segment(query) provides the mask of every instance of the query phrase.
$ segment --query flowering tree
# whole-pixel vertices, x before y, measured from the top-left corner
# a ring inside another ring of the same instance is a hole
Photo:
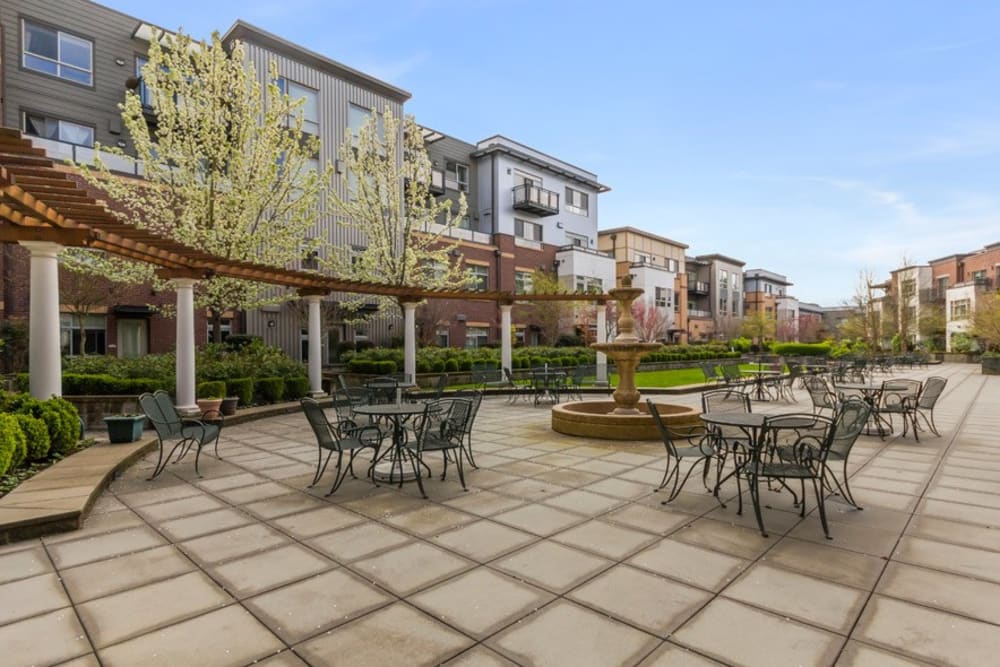
[[[76,322],[79,333],[78,350],[80,355],[86,355],[86,320],[89,315],[97,313],[100,308],[116,304],[125,296],[132,285],[143,282],[152,276],[149,265],[124,260],[103,252],[71,247],[60,256],[60,264],[68,273],[71,279],[63,281],[60,287],[60,299]]]
[[[981,341],[985,350],[990,351],[997,351],[1000,347],[1000,294],[996,293],[985,292],[976,295],[976,304],[971,316],[971,326],[970,333]]]
[[[554,345],[558,339],[560,332],[572,322],[573,314],[573,306],[571,302],[555,300],[537,301],[531,303],[531,318],[541,331],[543,338],[548,345]],[[532,274],[531,294],[557,294],[565,292],[560,283],[557,275],[537,268]]]
[[[121,107],[124,124],[135,145],[136,158],[142,162],[145,180],[116,178],[98,157],[94,168],[81,167],[87,181],[104,190],[117,205],[111,210],[122,221],[228,260],[249,261],[283,268],[293,267],[320,242],[306,240],[321,210],[332,169],[318,169],[319,138],[303,132],[302,100],[293,100],[279,90],[277,66],[271,63],[267,85],[262,85],[240,42],[227,49],[216,32],[208,43],[196,42],[181,32],[170,38],[167,47],[151,39],[148,60],[141,73],[149,108],[137,91],[129,91]],[[211,275],[196,286],[196,306],[209,308],[213,318],[216,341],[221,340],[221,316],[227,310],[253,308],[292,296],[263,284]],[[100,146],[102,150],[122,155],[121,150]],[[146,120],[151,110],[156,121]]]
[[[420,129],[412,117],[397,119],[387,106],[379,119],[373,112],[356,134],[348,132],[339,153],[343,163],[343,194],[331,191],[332,202],[340,225],[353,231],[367,242],[361,251],[347,246],[333,249],[325,263],[335,274],[357,280],[399,286],[409,286],[433,289],[448,288],[460,289],[471,284],[472,277],[452,251],[458,242],[441,233],[465,216],[467,205],[463,194],[456,205],[449,199],[436,200],[430,192],[431,166]],[[379,313],[396,315],[400,304],[398,299],[381,296]],[[369,297],[346,297],[340,305],[349,310],[373,299]]]
[[[669,319],[665,308],[655,306],[650,299],[641,298],[632,303],[632,315],[634,322],[635,335],[643,342],[655,342],[665,339],[668,333]]]

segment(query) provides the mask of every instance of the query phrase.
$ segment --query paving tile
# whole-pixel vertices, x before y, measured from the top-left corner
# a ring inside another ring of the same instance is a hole
[[[42,546],[35,546],[31,548],[0,555],[0,585],[19,579],[23,579],[52,571],[52,566]]]
[[[247,664],[274,654],[285,646],[245,610],[235,604],[98,651],[104,667],[130,666],[140,664],[146,667],[188,665],[228,665]]]
[[[899,536],[898,532],[882,530],[861,525],[830,521],[829,528],[832,539],[829,543],[834,546],[875,556],[888,556],[894,548]],[[792,537],[822,544],[827,543],[818,516],[809,515],[808,520],[799,524],[787,534]]]
[[[295,650],[310,664],[330,664],[336,656],[345,656],[352,667],[381,667],[385,665],[428,665],[439,664],[454,656],[472,644],[472,640],[408,606],[402,603],[396,603],[297,646]]]
[[[0,625],[6,624],[32,616],[69,606],[70,602],[56,574],[48,573],[0,585]]]
[[[812,577],[784,570],[765,564],[756,564],[723,592],[724,596],[823,627],[845,635],[851,628],[868,596],[867,592],[831,583]]]
[[[657,642],[652,636],[566,601],[557,601],[509,629],[490,639],[487,644],[522,664],[541,665],[564,665],[605,667],[609,665],[634,664],[653,648]]]
[[[215,563],[239,557],[287,542],[287,538],[272,529],[260,524],[255,524],[179,543],[180,548],[201,563]]]
[[[579,488],[605,478],[606,476],[573,468],[560,468],[534,476],[533,480],[546,482],[550,484],[554,484],[569,488]]]
[[[389,548],[396,547],[411,540],[410,536],[390,528],[373,523],[365,523],[342,530],[325,534],[309,541],[309,544],[329,555],[340,562],[349,562]]]
[[[120,531],[57,544],[49,547],[49,553],[57,568],[61,569],[150,548],[164,544],[165,540],[152,529],[146,526],[139,526]]]
[[[480,520],[457,529],[435,536],[432,541],[482,563],[493,559],[538,539],[536,536],[487,520]]]
[[[333,562],[300,545],[290,544],[285,546],[229,561],[223,564],[211,568],[211,572],[231,595],[241,598],[336,567]]]
[[[285,516],[269,521],[273,525],[300,539],[305,539],[360,523],[367,520],[363,517],[334,506],[327,506],[322,508]]]
[[[672,635],[675,640],[698,651],[728,664],[737,664],[752,667],[773,667],[777,656],[781,656],[781,663],[791,665],[820,665],[832,663],[843,642],[844,638],[719,597]]]
[[[925,516],[916,515],[906,529],[907,534],[934,539],[941,542],[948,542],[995,551],[1000,551],[1000,531],[990,527],[971,524]]]
[[[428,505],[419,509],[387,517],[386,522],[406,531],[425,537],[429,537],[477,520],[475,516],[439,505]]]
[[[885,565],[885,561],[879,558],[815,543],[788,538],[782,540],[762,557],[761,562],[788,569],[836,583],[870,590],[878,579]]]
[[[602,520],[625,525],[659,535],[665,535],[692,521],[692,517],[685,513],[674,512],[669,509],[638,504],[631,504],[605,515]]]
[[[711,590],[718,590],[733,580],[747,564],[746,560],[689,545],[667,538],[631,558],[627,562],[638,567]]]
[[[493,563],[493,566],[510,574],[557,593],[561,593],[566,591],[611,565],[611,561],[568,547],[546,540],[533,545]]]
[[[608,479],[596,482],[585,487],[586,490],[624,499],[632,499],[649,494],[653,492],[653,488],[647,485],[621,479],[610,478]]]
[[[1000,634],[993,625],[881,596],[875,595],[868,605],[853,635],[857,639],[885,647],[897,652],[937,664],[960,665],[992,665],[1000,651]]]
[[[264,483],[216,492],[219,497],[232,504],[238,505],[247,504],[263,499],[270,498],[287,494],[290,490],[288,486],[272,482],[264,482]]]
[[[254,667],[308,667],[306,662],[304,662],[290,650],[286,650],[272,657],[257,661],[253,663]]]
[[[654,635],[666,637],[694,612],[711,598],[711,594],[699,589],[651,574],[627,565],[618,565],[583,585],[569,594],[572,599],[603,611],[613,618],[624,620]]]
[[[918,661],[866,645],[856,641],[849,641],[837,662],[837,667],[929,667],[929,663]]]
[[[256,516],[263,519],[272,519],[290,514],[316,509],[326,506],[323,502],[307,494],[296,492],[259,501],[244,505],[244,509]]]
[[[480,645],[472,648],[464,652],[454,659],[445,663],[445,667],[517,667],[517,665],[484,646]]]
[[[598,515],[624,503],[623,499],[608,496],[579,489],[575,489],[546,499],[544,502],[549,505],[588,516]]]
[[[878,588],[878,593],[1000,625],[1000,606],[996,603],[1000,598],[1000,584],[898,563],[890,563]]]
[[[159,529],[169,536],[173,541],[181,541],[208,534],[248,524],[254,520],[240,511],[230,508],[225,508],[217,510],[173,520],[160,524]]]
[[[338,568],[245,600],[244,604],[284,641],[293,644],[342,624],[392,600],[388,595],[349,572]]]
[[[493,516],[492,519],[535,534],[541,536],[547,536],[575,524],[584,521],[584,517],[578,514],[572,513],[538,504],[532,504],[510,510]]]
[[[141,485],[142,490],[134,492],[118,493],[118,499],[124,504],[132,508],[140,508],[147,505],[171,502],[188,497],[203,495],[197,487],[179,481],[160,477],[159,479]],[[114,482],[111,487],[116,490],[121,486],[121,482]]]
[[[1000,525],[1000,510],[997,509],[933,499],[925,499],[918,511],[922,515],[987,526],[995,526]]]
[[[746,559],[754,559],[773,546],[773,541],[762,537],[759,530],[724,523],[706,518],[702,518],[694,521],[673,533],[670,538],[687,543],[704,547]]]
[[[225,507],[224,503],[204,493],[181,499],[148,505],[138,508],[137,512],[151,522],[158,523],[192,515],[205,513]]]
[[[0,627],[0,644],[3,648],[3,663],[11,665],[51,665],[66,661],[92,652],[92,647],[76,616],[69,607]]]
[[[528,501],[539,501],[567,492],[568,488],[546,480],[532,479],[522,479],[517,481],[493,487],[492,491]]]
[[[264,477],[251,473],[242,473],[223,477],[200,480],[196,482],[197,485],[207,490],[215,492],[261,483],[265,481]]]
[[[91,653],[69,661],[60,663],[58,667],[100,667],[100,663],[95,654]]]
[[[455,509],[482,516],[489,516],[523,504],[523,500],[486,490],[467,494],[451,499],[445,500],[444,504]]]
[[[418,495],[412,496],[407,494],[383,489],[359,499],[344,503],[342,506],[370,517],[379,518],[423,507],[427,503]],[[337,490],[339,495],[342,490]]]
[[[406,595],[457,573],[472,566],[471,562],[438,548],[422,542],[408,544],[363,560],[354,562],[351,567],[360,573],[397,594]]]
[[[478,568],[409,598],[409,602],[418,606],[433,616],[477,638],[482,638],[493,633],[517,619],[530,613],[552,599],[551,594],[486,568]]]
[[[585,523],[553,536],[553,540],[588,551],[592,552],[613,560],[620,560],[655,541],[656,537],[646,533],[596,520]]]
[[[66,569],[59,571],[62,581],[74,602],[78,604],[82,602],[179,575],[194,570],[196,566],[172,544]]]
[[[128,590],[77,605],[77,610],[94,644],[98,649],[201,614],[212,609],[226,605],[232,600],[202,572],[191,572],[174,578]]]
[[[718,667],[719,663],[704,657],[688,649],[666,641],[662,646],[652,653],[647,659],[640,663],[640,667]]]
[[[907,563],[983,579],[1000,583],[1000,553],[987,551],[915,537],[904,537],[900,541],[893,559]]]

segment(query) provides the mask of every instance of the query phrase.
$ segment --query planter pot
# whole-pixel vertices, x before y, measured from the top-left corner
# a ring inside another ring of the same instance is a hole
[[[221,405],[224,399],[220,398],[215,399],[197,399],[196,402],[200,410],[203,415],[211,413],[219,414],[221,411]]]
[[[221,407],[221,413],[225,416],[230,416],[235,415],[239,397],[227,397],[222,400]]]
[[[102,418],[107,426],[109,439],[111,443],[128,443],[137,441],[142,437],[145,421],[145,415],[119,415],[117,416],[109,416]]]
[[[981,357],[981,364],[982,374],[987,375],[1000,375],[1000,357]]]

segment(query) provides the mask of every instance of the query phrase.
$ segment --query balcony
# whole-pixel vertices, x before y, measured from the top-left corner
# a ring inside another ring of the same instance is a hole
[[[698,318],[705,318],[709,319],[712,318],[712,314],[709,310],[689,309],[688,314],[689,317]]]
[[[445,176],[444,171],[433,169],[431,171],[431,176],[429,186],[430,193],[434,195],[443,195],[445,192]]]
[[[110,171],[133,176],[143,176],[142,162],[102,151],[98,151],[92,148],[34,136],[25,135],[25,138],[29,139],[34,147],[46,150],[47,157],[57,162],[69,160],[75,163],[91,165],[98,154]]]
[[[972,281],[976,290],[987,291],[993,288],[993,282],[991,278],[987,277],[976,277]]]
[[[512,189],[513,201],[513,209],[528,212],[540,216],[551,216],[559,213],[559,194],[533,185],[523,184]]]
[[[705,295],[709,294],[710,286],[708,282],[694,281],[689,283],[688,288],[688,292],[701,295]]]

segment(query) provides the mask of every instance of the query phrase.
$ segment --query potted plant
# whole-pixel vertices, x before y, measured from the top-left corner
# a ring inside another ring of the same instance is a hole
[[[981,370],[983,375],[1000,375],[1000,352],[984,352],[981,356]]]
[[[221,413],[225,416],[230,416],[235,415],[237,406],[239,401],[239,396],[228,396],[223,399],[221,405]]]
[[[142,414],[118,414],[116,415],[110,415],[103,418],[108,430],[109,442],[117,444],[135,442],[141,438],[144,429],[146,417]]]
[[[221,381],[206,381],[198,384],[196,390],[196,402],[202,414],[216,413],[220,413],[220,408],[225,396],[225,382]]]

